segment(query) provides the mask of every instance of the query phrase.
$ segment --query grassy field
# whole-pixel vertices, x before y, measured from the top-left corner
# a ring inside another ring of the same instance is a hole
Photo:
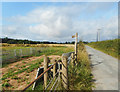
[[[108,53],[107,54],[120,59],[120,50],[119,52],[120,48],[120,39],[116,39],[112,40],[109,40],[96,42],[92,42],[88,44],[90,46],[94,48],[104,52],[104,53]]]
[[[32,54],[29,54],[29,51],[31,47],[2,47],[2,52],[6,55],[5,53],[7,52],[11,52],[9,57],[11,57],[13,52],[14,52],[15,49],[17,51],[20,52],[19,50],[23,49],[22,50],[23,55],[20,58],[19,53],[15,54],[17,55],[15,60],[14,62],[14,57],[9,61],[5,61],[4,59],[3,66],[1,69],[2,71],[2,88],[6,90],[14,90],[12,89],[20,90],[22,89],[33,80],[34,80],[35,76],[36,76],[37,68],[43,66],[43,55],[46,55],[50,57],[50,60],[55,59],[56,59],[60,58],[63,53],[71,52],[75,50],[74,49],[73,47],[32,47],[33,49]],[[6,58],[8,58],[7,55]],[[28,56],[27,58],[25,57]],[[26,50],[27,49],[29,50]]]
[[[91,73],[90,61],[89,60],[88,55],[85,48],[84,44],[81,42],[78,44],[77,60],[77,65],[73,67],[71,65],[69,68],[69,72],[70,70],[69,75],[69,80],[70,86],[70,90],[80,90],[82,92],[92,92],[92,88],[94,84],[92,81],[93,77]]]
[[[2,47],[2,67],[3,67],[11,63],[16,62],[22,59],[34,56],[47,55],[60,55],[65,52],[68,52],[74,49],[70,49],[74,47],[67,47],[63,46],[65,47]]]

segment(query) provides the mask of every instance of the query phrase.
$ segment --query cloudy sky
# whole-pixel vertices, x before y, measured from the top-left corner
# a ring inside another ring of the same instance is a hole
[[[78,3],[72,2],[45,2],[15,2],[6,2],[2,3],[2,37],[7,37],[19,39],[26,39],[38,41],[55,41],[60,42],[69,41],[73,41],[72,35],[74,35],[77,31],[79,35],[79,39],[81,39],[85,41],[95,41],[97,33],[97,29],[101,28],[100,33],[100,40],[105,40],[110,39],[117,38],[118,34],[118,3],[116,2],[88,2],[76,2]]]

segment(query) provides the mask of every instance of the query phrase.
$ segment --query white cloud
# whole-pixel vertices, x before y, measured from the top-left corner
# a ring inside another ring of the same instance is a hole
[[[45,6],[41,8],[41,7],[31,11],[32,12],[27,13],[27,15],[23,16],[19,15],[17,16],[13,16],[7,20],[12,23],[14,24],[12,25],[4,26],[3,31],[3,35],[7,35],[11,37],[22,38],[26,38],[34,40],[40,40],[59,41],[70,41],[72,40],[71,36],[76,33],[77,31],[82,39],[83,37],[83,40],[89,40],[96,39],[96,35],[97,29],[102,27],[101,34],[101,39],[107,39],[107,38],[116,36],[118,31],[117,29],[118,27],[117,19],[117,15],[110,18],[106,19],[103,17],[96,19],[91,19],[93,20],[88,19],[88,20],[86,19],[82,20],[77,17],[80,17],[82,13],[88,14],[88,13],[92,14],[93,17],[95,12],[99,10],[103,10],[107,12],[109,9],[111,5],[112,4],[106,4],[104,3],[99,5],[96,3],[93,7],[94,3],[90,4],[87,3],[86,6],[77,4],[72,4],[74,5],[69,4],[66,6],[59,7],[57,6],[45,7]],[[100,8],[103,7],[102,9]],[[87,16],[85,17],[87,18]],[[103,15],[104,17],[104,14]]]

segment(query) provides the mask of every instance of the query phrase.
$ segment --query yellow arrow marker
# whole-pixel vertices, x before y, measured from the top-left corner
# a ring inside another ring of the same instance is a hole
[[[74,35],[71,37],[74,38],[76,36]]]

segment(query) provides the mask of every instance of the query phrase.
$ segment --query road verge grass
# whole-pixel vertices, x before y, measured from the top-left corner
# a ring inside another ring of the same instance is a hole
[[[120,59],[120,50],[119,52],[120,48],[120,39],[116,39],[112,40],[109,40],[96,42],[92,42],[87,45],[90,46],[105,53],[114,57]]]
[[[92,79],[93,77],[91,73],[90,63],[87,52],[86,51],[86,50],[84,45],[81,41],[78,45],[77,59],[77,63],[74,67],[70,66],[69,66],[68,70],[69,68],[69,84],[70,82],[69,86],[70,90],[79,90],[83,92],[86,91],[92,91],[93,84]]]

